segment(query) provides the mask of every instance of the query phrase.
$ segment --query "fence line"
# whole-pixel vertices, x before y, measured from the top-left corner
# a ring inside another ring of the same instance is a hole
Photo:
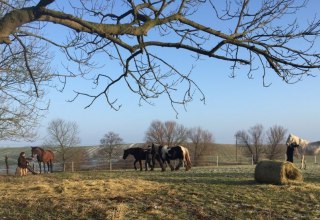
[[[53,171],[63,171],[74,172],[78,171],[101,170],[108,170],[115,169],[113,170],[126,169],[133,169],[134,158],[127,158],[126,160],[120,159],[113,159],[110,161],[101,159],[91,160],[73,161],[69,161],[64,163],[60,162],[55,162],[53,165]],[[237,158],[233,155],[209,155],[205,156],[202,156],[200,161],[192,161],[194,167],[209,166],[218,167],[222,165],[224,166],[241,165],[254,165],[254,155],[249,156],[237,155]],[[0,174],[14,174],[17,166],[17,161],[6,158],[7,164],[0,164]],[[306,156],[307,161],[312,161],[317,165],[317,155],[312,156]],[[39,170],[38,163],[34,161],[29,164],[34,168],[37,173]],[[142,169],[144,170],[145,163],[143,160],[142,165]],[[286,156],[285,154],[282,161],[286,161]],[[156,168],[160,167],[156,161]],[[136,163],[138,170],[139,168],[139,163]],[[268,158],[264,157],[260,160]],[[297,158],[296,161],[301,162]],[[176,160],[171,163],[176,163]],[[110,162],[112,163],[110,167]]]

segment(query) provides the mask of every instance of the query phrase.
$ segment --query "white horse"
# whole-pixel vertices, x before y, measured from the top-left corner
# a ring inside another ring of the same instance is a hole
[[[301,156],[301,164],[300,169],[304,168],[305,169],[306,169],[306,165],[305,156],[307,154],[317,155],[320,151],[320,141],[314,142],[310,142],[306,140],[302,139],[295,135],[291,134],[290,133],[287,139],[286,144],[288,146],[292,144],[296,144],[300,146],[298,146],[298,151]]]

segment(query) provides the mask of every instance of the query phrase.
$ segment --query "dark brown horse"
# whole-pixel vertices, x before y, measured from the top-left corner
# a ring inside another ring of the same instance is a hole
[[[43,169],[45,173],[45,164],[47,164],[48,170],[49,173],[49,169],[50,167],[50,172],[52,172],[54,156],[54,153],[50,150],[44,150],[43,148],[39,147],[31,147],[31,153],[33,158],[36,154],[38,163],[39,164],[40,172],[41,174],[41,163],[43,163]]]
[[[151,160],[150,149],[145,149],[138,147],[134,148],[129,148],[124,150],[123,159],[125,159],[127,158],[129,154],[133,155],[135,159],[134,163],[134,167],[136,171],[137,170],[136,163],[139,162],[140,167],[140,171],[142,171],[142,160],[145,160],[145,169],[147,172],[148,168],[148,164],[152,171],[153,169],[153,165],[150,164]]]

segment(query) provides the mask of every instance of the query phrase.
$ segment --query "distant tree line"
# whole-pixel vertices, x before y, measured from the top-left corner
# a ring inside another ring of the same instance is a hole
[[[203,153],[214,141],[213,135],[211,132],[200,127],[187,128],[184,126],[174,121],[167,121],[163,122],[156,120],[151,122],[151,123],[145,134],[145,141],[148,143],[154,143],[171,146],[182,145],[188,144],[189,149],[193,155],[192,162],[195,166],[198,164],[202,151]]]
[[[146,145],[154,143],[171,146],[184,145],[188,147],[193,156],[192,161],[194,165],[198,164],[201,154],[214,142],[212,133],[199,127],[188,128],[174,121],[167,121],[163,122],[156,120],[151,122],[150,126],[145,133],[145,139]],[[55,119],[50,122],[47,129],[48,135],[44,146],[56,146],[56,151],[61,158],[64,168],[67,161],[73,156],[68,153],[71,149],[71,147],[75,147],[80,143],[79,130],[76,122],[69,122],[62,119]],[[100,140],[100,144],[99,157],[102,159],[106,159],[109,161],[110,171],[112,168],[112,159],[119,158],[119,147],[123,144],[123,140],[120,135],[112,131],[108,131]]]
[[[187,145],[193,156],[192,161],[194,165],[197,165],[202,152],[203,152],[214,142],[212,133],[199,127],[188,128],[174,121],[168,121],[162,122],[158,120],[153,120],[145,133],[145,146],[150,145],[154,143],[171,146],[183,145]],[[118,156],[117,154],[119,150],[117,148],[124,142],[120,135],[112,131],[111,132],[106,133],[100,141],[100,156],[108,159],[111,168],[111,160]]]
[[[264,127],[260,124],[256,124],[247,130],[240,130],[235,133],[236,143],[243,149],[245,153],[253,156],[254,163],[257,163],[264,154],[269,160],[280,158],[283,154],[283,145],[286,137],[287,131],[284,127],[277,125],[272,126],[268,130],[264,131]]]

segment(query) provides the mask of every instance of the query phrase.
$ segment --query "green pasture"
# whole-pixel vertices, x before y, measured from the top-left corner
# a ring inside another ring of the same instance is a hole
[[[254,180],[254,166],[248,165],[192,168],[191,171],[163,172],[159,170],[144,172],[129,170],[80,172],[55,173],[38,175],[29,175],[24,177],[8,176],[0,176],[0,213],[1,219],[320,219],[320,165],[311,163],[307,170],[303,170],[304,182],[290,185],[275,185],[257,184]]]

